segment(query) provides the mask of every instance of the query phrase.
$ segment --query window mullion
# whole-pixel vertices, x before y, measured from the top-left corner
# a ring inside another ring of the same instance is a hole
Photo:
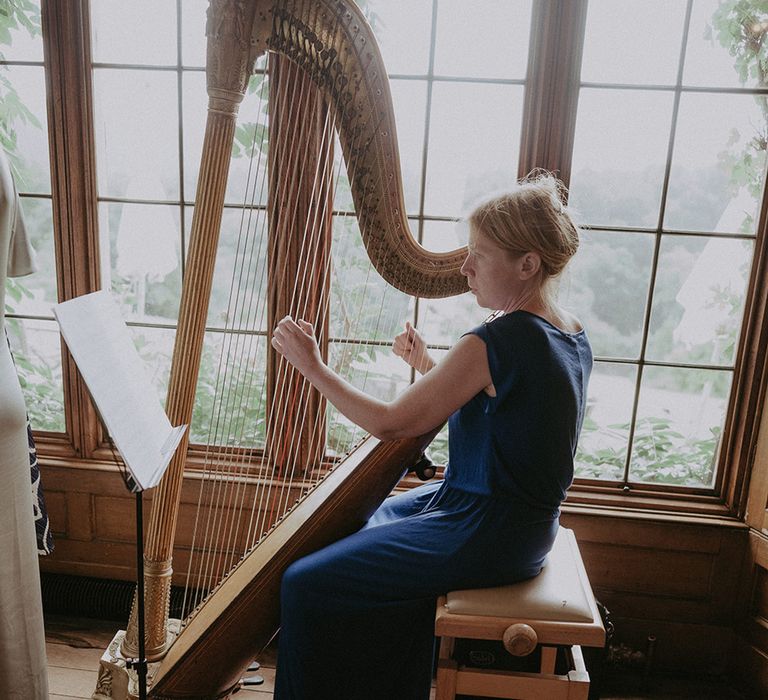
[[[745,303],[744,319],[739,340],[732,387],[720,454],[724,482],[722,490],[727,502],[739,517],[745,517],[750,479],[754,479],[758,484],[765,480],[764,474],[768,469],[768,461],[762,458],[756,459],[756,451],[762,414],[766,399],[766,387],[768,383],[768,293],[768,185],[764,184],[752,266]]]
[[[523,177],[536,167],[556,172],[567,186],[569,182],[579,93],[579,87],[587,10],[587,0],[544,0],[534,3],[531,24],[531,34],[523,116],[519,168],[519,176]]]
[[[43,0],[41,8],[45,61],[51,171],[52,206],[59,300],[65,300],[99,289],[99,263],[94,148],[90,70],[90,38],[88,18],[88,0]],[[83,382],[69,353],[63,348],[63,378],[66,428],[74,454],[88,457],[99,443],[100,424]],[[43,439],[41,451],[48,452]]]

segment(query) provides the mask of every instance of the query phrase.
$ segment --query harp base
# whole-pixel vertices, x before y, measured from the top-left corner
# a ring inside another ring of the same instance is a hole
[[[91,696],[92,700],[137,700],[139,696],[139,688],[138,675],[135,669],[130,667],[131,659],[124,657],[121,648],[126,634],[126,630],[119,630],[105,651],[100,660],[96,689]],[[175,619],[168,619],[167,648],[171,644],[178,634],[180,629],[180,621]],[[147,682],[150,687],[154,673],[160,662],[148,663]]]

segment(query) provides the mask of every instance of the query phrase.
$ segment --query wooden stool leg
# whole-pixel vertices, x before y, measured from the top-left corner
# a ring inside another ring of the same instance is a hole
[[[541,646],[541,657],[540,672],[543,674],[554,674],[557,654],[557,647],[549,646]]]
[[[437,678],[435,700],[454,700],[456,693],[457,670],[458,666],[456,662],[452,657],[454,648],[454,638],[450,637],[442,637],[441,641],[438,661]]]
[[[590,684],[590,679],[584,663],[582,651],[580,646],[575,645],[570,648],[573,669],[568,673],[569,681],[569,689],[568,700],[588,700]]]

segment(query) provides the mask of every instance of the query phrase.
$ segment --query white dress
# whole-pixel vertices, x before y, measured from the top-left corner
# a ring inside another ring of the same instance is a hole
[[[5,155],[0,148],[0,699],[5,700],[48,700],[47,669],[38,559],[35,534],[26,424],[26,410],[17,375],[6,343],[4,330],[5,288],[7,276],[22,276],[34,271],[33,253],[28,243],[18,200]]]

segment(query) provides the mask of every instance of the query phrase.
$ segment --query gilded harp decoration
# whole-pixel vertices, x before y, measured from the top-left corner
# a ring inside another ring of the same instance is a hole
[[[237,115],[258,57],[269,54],[269,138],[264,170],[269,173],[265,206],[254,208],[264,221],[267,330],[286,312],[313,319],[324,353],[328,349],[330,249],[334,190],[339,178],[332,165],[335,137],[340,145],[359,232],[373,268],[390,285],[411,296],[444,297],[467,291],[465,279],[459,272],[466,250],[430,254],[412,236],[406,218],[394,118],[386,72],[370,26],[352,0],[211,0],[207,18],[209,107],[166,408],[172,424],[190,423],[201,361]],[[206,593],[177,630],[168,624],[174,542],[182,490],[186,444],[181,445],[155,495],[145,540],[147,656],[158,663],[151,676],[151,698],[221,698],[229,695],[251,659],[267,644],[277,630],[280,576],[290,562],[356,529],[389,493],[409,463],[413,464],[429,439],[381,442],[369,437],[339,457],[327,461],[323,401],[270,350],[267,332],[263,339],[264,389],[255,393],[265,401],[266,422],[258,450],[226,449],[224,461],[250,461],[258,451],[259,467],[217,477],[215,490],[240,489],[265,496],[270,506],[256,505],[258,524],[242,535],[239,521],[224,539],[243,548],[229,559],[216,541],[214,571],[199,578]],[[122,657],[136,656],[137,632],[134,610],[122,645]],[[102,669],[95,698],[118,697],[108,670]],[[272,483],[281,483],[287,495],[276,496]],[[211,509],[209,501],[201,497],[202,508]],[[251,284],[250,271],[241,277]]]

